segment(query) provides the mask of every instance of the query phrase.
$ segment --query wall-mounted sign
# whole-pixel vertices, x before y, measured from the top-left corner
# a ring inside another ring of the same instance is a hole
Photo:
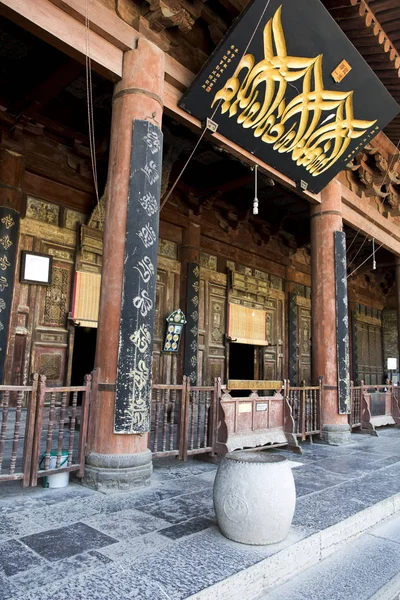
[[[181,99],[179,106],[202,121],[210,117],[218,123],[218,132],[297,182],[303,181],[312,192],[320,192],[366,144],[399,113],[400,108],[319,0],[271,0],[267,6],[265,0],[253,0],[230,30]]]
[[[48,285],[51,283],[52,267],[52,257],[48,255],[40,253],[35,253],[26,251],[22,251],[21,260],[21,275],[20,279],[21,283],[26,283]]]
[[[184,314],[181,309],[177,309],[167,317],[167,327],[163,351],[170,353],[178,353],[184,325],[186,323],[186,319]]]
[[[388,358],[387,361],[387,369],[390,370],[397,370],[397,358]]]

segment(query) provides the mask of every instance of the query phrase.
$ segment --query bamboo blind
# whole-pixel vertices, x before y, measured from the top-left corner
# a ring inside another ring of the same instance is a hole
[[[98,324],[98,317],[100,297],[100,291],[101,275],[97,273],[93,273],[81,271],[76,271],[74,293],[74,299],[72,313],[72,318],[76,324],[85,327],[89,327],[96,328]]]
[[[266,311],[247,307],[241,305],[229,303],[228,336],[238,343],[242,343],[256,345],[267,345],[266,336]]]

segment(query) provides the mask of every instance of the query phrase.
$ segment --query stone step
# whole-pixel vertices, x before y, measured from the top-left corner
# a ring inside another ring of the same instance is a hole
[[[340,522],[308,536],[286,547],[280,551],[250,567],[237,573],[194,595],[190,596],[190,600],[257,600],[264,597],[269,600],[267,593],[311,568],[319,564],[333,554],[340,551],[372,527],[385,520],[400,513],[400,492],[354,514]],[[275,600],[304,600],[301,595],[291,597],[281,596],[270,596]],[[363,596],[357,596],[357,582],[350,582],[356,595],[348,597],[361,600]],[[340,595],[320,596],[326,600],[343,599]],[[316,600],[320,597],[312,594],[303,597]],[[396,572],[400,570],[400,544],[398,544],[399,560]],[[386,559],[390,561],[390,556]]]
[[[397,600],[400,596],[400,516],[389,519],[385,522],[370,529],[356,540],[347,544],[344,548],[271,592],[261,596],[258,600],[301,600],[311,598],[315,600],[332,600],[336,598],[343,600]]]

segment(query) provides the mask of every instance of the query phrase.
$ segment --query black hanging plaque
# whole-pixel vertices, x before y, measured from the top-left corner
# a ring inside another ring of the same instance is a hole
[[[187,324],[185,335],[185,346],[184,373],[190,380],[191,385],[197,385],[198,340],[199,301],[200,273],[200,266],[196,263],[188,263],[187,292],[186,308]]]
[[[334,232],[335,248],[335,272],[336,294],[337,334],[337,351],[338,373],[338,390],[339,414],[350,414],[350,376],[349,353],[349,329],[348,306],[347,283],[346,239],[345,233],[341,231]]]
[[[7,340],[11,310],[12,296],[15,269],[16,253],[18,242],[19,221],[20,219],[19,213],[12,209],[5,207],[0,207],[0,383],[3,383],[4,373],[4,366],[6,355]]]
[[[398,105],[319,0],[253,0],[227,34],[183,96],[179,104],[183,109],[203,121],[211,117],[218,125],[218,132],[297,182],[303,181],[313,193],[321,191],[370,140],[397,115],[400,109]]]
[[[149,431],[150,406],[152,378],[152,361],[156,283],[159,218],[159,207],[162,159],[162,134],[160,129],[148,121],[134,120],[133,125],[131,168],[126,233],[123,290],[121,308],[120,333],[116,390],[115,418],[114,429],[115,433],[143,433]]]

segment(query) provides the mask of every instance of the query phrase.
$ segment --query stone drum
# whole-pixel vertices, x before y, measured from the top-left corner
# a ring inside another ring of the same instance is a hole
[[[294,480],[290,466],[286,458],[277,454],[258,452],[235,451],[227,454],[219,466],[214,485],[214,507],[218,523],[223,535],[234,541],[246,544],[261,545],[277,543],[281,541],[287,536],[294,514],[296,499]]]

